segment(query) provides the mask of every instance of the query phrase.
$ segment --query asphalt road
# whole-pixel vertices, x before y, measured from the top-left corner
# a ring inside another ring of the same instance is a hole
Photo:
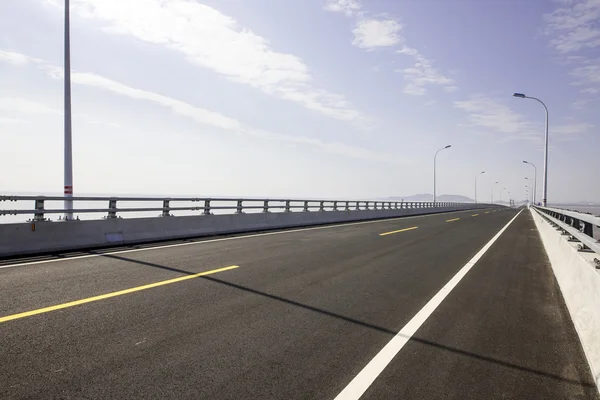
[[[516,210],[462,212],[251,235],[65,259],[0,269],[0,399],[334,399],[414,316],[517,214]],[[528,211],[522,212],[408,341],[364,393],[364,399],[514,398],[591,399],[598,398],[582,351]]]

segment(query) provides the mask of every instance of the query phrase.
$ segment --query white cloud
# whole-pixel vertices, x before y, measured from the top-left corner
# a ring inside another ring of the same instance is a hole
[[[352,16],[359,12],[362,8],[362,5],[356,0],[327,0],[326,5],[325,3],[324,9],[331,12],[336,12],[343,13],[347,16]]]
[[[442,74],[437,69],[433,67],[431,61],[415,50],[415,57],[417,61],[413,67],[396,71],[403,74],[404,78],[408,83],[404,89],[404,93],[411,95],[424,95],[427,91],[426,86],[431,85],[444,85],[447,91],[453,91],[458,89],[458,87],[454,86],[454,81]]]
[[[596,94],[600,92],[600,90],[595,88],[587,88],[583,89],[579,92],[586,94]]]
[[[419,55],[419,53],[416,49],[408,47],[409,46],[404,46],[403,48],[397,51],[397,53],[402,54],[413,56],[415,56]]]
[[[577,51],[586,48],[594,48],[600,46],[600,1],[596,0],[571,0],[573,1],[563,2],[563,7],[559,8],[545,16],[548,26],[548,33],[554,37],[550,43],[561,53],[567,53]]]
[[[575,124],[570,124],[553,126],[549,126],[549,134],[565,136],[579,135],[585,133],[595,126],[587,123],[573,123]]]
[[[542,124],[533,124],[526,120],[524,116],[513,111],[505,105],[493,99],[486,97],[482,97],[464,101],[456,101],[454,104],[455,107],[464,111],[468,114],[469,125],[473,127],[481,127],[505,135],[506,139],[520,139],[541,142],[544,133]],[[555,139],[562,140],[567,140],[571,139],[575,136],[586,132],[594,126],[587,123],[571,123],[573,124],[553,125],[548,126],[550,133]]]
[[[487,97],[483,97],[465,101],[455,101],[453,106],[466,112],[471,126],[486,128],[499,133],[515,136],[529,137],[533,134],[531,124],[526,121],[522,115],[514,112],[507,106]]]
[[[366,50],[384,47],[392,47],[403,44],[402,48],[396,51],[399,54],[407,55],[415,58],[416,62],[413,67],[395,71],[402,73],[407,83],[403,90],[404,94],[418,96],[426,95],[428,85],[444,85],[447,92],[452,92],[459,89],[454,85],[454,81],[444,75],[437,69],[433,67],[432,62],[421,54],[417,49],[404,45],[405,39],[400,33],[402,29],[402,25],[393,19],[363,18],[358,20],[356,26],[352,31],[354,35],[353,45]],[[344,12],[347,16],[354,16],[356,12],[346,12],[346,8],[341,6],[352,3],[356,11],[360,10],[361,18],[365,15],[362,4],[357,0],[329,0],[325,8],[330,11]]]
[[[365,19],[359,21],[353,30],[354,38],[353,45],[365,49],[371,49],[379,47],[389,47],[397,45],[403,40],[399,34],[399,33],[402,28],[400,24],[395,21],[390,19],[386,20],[369,19]]]
[[[34,62],[38,62],[41,60],[34,58],[30,57],[22,54],[13,52],[0,50],[0,62],[8,63],[12,65],[19,66],[25,65]]]
[[[584,85],[589,84],[596,85],[600,85],[600,65],[593,63],[595,64],[582,66],[575,69],[569,74],[579,80],[573,83],[579,85]],[[600,62],[600,60],[597,61]]]
[[[392,157],[366,149],[341,143],[329,142],[324,142],[319,139],[302,136],[289,136],[250,127],[233,118],[228,117],[158,93],[135,88],[93,73],[71,72],[71,79],[72,83],[107,91],[136,100],[144,100],[169,109],[176,114],[190,118],[199,123],[265,140],[280,142],[286,144],[297,144],[309,146],[314,150],[349,157],[392,164],[400,162],[396,157]],[[47,106],[43,104],[24,99],[12,98],[0,98],[0,110],[27,112],[62,114],[62,111]],[[63,79],[63,68],[39,60],[38,68],[46,73],[51,79]],[[25,60],[33,60],[31,57],[23,56]]]
[[[272,49],[268,40],[242,26],[234,19],[208,6],[192,0],[70,0],[74,14],[101,22],[105,31],[111,34],[132,36],[142,41],[164,46],[183,55],[191,63],[211,70],[235,82],[256,88],[267,94],[297,103],[309,109],[339,120],[363,123],[367,118],[349,104],[342,96],[312,86],[312,76],[307,65],[297,56]],[[54,0],[45,0],[51,4],[56,5]]]

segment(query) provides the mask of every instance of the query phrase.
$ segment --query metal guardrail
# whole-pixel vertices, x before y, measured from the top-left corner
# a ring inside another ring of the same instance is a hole
[[[580,242],[578,249],[592,251],[600,256],[600,242],[594,238],[594,226],[600,228],[600,216],[596,216],[589,214],[574,211],[548,207],[534,206],[534,209],[538,211],[542,216],[556,227],[563,231],[570,236],[570,240],[575,240]],[[595,258],[597,266],[600,268],[600,260]]]
[[[88,213],[105,214],[104,219],[119,218],[118,213],[139,212],[161,212],[160,216],[165,217],[173,216],[172,211],[200,211],[205,215],[210,215],[212,210],[230,210],[237,214],[241,214],[246,210],[262,210],[262,212],[280,211],[287,212],[298,211],[302,212],[317,211],[332,211],[405,209],[460,207],[468,208],[489,207],[489,204],[481,204],[442,202],[414,202],[339,200],[315,200],[220,198],[133,197],[70,197],[75,202],[107,202],[107,208],[75,208],[70,212],[82,214]],[[0,209],[0,215],[33,215],[32,221],[46,221],[46,214],[64,214],[67,210],[60,208],[46,209],[46,201],[65,201],[63,196],[8,196],[4,195],[0,197],[0,202],[31,201],[34,208],[30,209]],[[163,207],[141,207],[119,208],[118,204],[127,202],[145,203],[152,202],[161,202]],[[176,202],[201,203],[196,206],[171,206]]]

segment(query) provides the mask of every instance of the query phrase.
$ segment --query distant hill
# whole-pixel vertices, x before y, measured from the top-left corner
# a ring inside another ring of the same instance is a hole
[[[417,195],[405,196],[394,196],[381,199],[384,200],[397,201],[414,202],[429,202],[433,201],[433,194],[415,194]],[[445,202],[468,203],[472,203],[475,201],[469,197],[458,195],[441,195],[437,196],[437,202]]]

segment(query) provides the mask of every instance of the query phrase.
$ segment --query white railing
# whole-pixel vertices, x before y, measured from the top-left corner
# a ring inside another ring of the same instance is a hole
[[[417,202],[361,200],[324,200],[221,198],[150,197],[89,197],[72,197],[74,208],[70,211],[75,214],[90,214],[97,219],[102,218],[106,219],[119,218],[125,213],[146,213],[159,212],[158,216],[165,217],[175,216],[174,213],[189,212],[204,214],[223,213],[238,214],[246,212],[290,212],[335,211],[400,209],[462,208],[482,208],[492,206],[488,204],[482,204],[443,202]],[[32,221],[49,221],[48,215],[58,215],[60,219],[69,210],[65,210],[63,204],[65,198],[60,196],[7,196],[1,195],[0,202],[18,202],[22,207],[10,209],[0,209],[0,216],[28,215],[33,216]],[[49,207],[47,203],[55,203],[54,207]]]
[[[594,230],[600,228],[600,216],[574,211],[548,207],[535,206],[534,209],[538,211],[541,215],[558,229],[569,235],[571,240],[580,242],[579,246],[579,250],[586,251],[592,251],[600,256],[600,241],[596,239],[597,235]],[[597,266],[600,267],[600,260],[596,259]]]

